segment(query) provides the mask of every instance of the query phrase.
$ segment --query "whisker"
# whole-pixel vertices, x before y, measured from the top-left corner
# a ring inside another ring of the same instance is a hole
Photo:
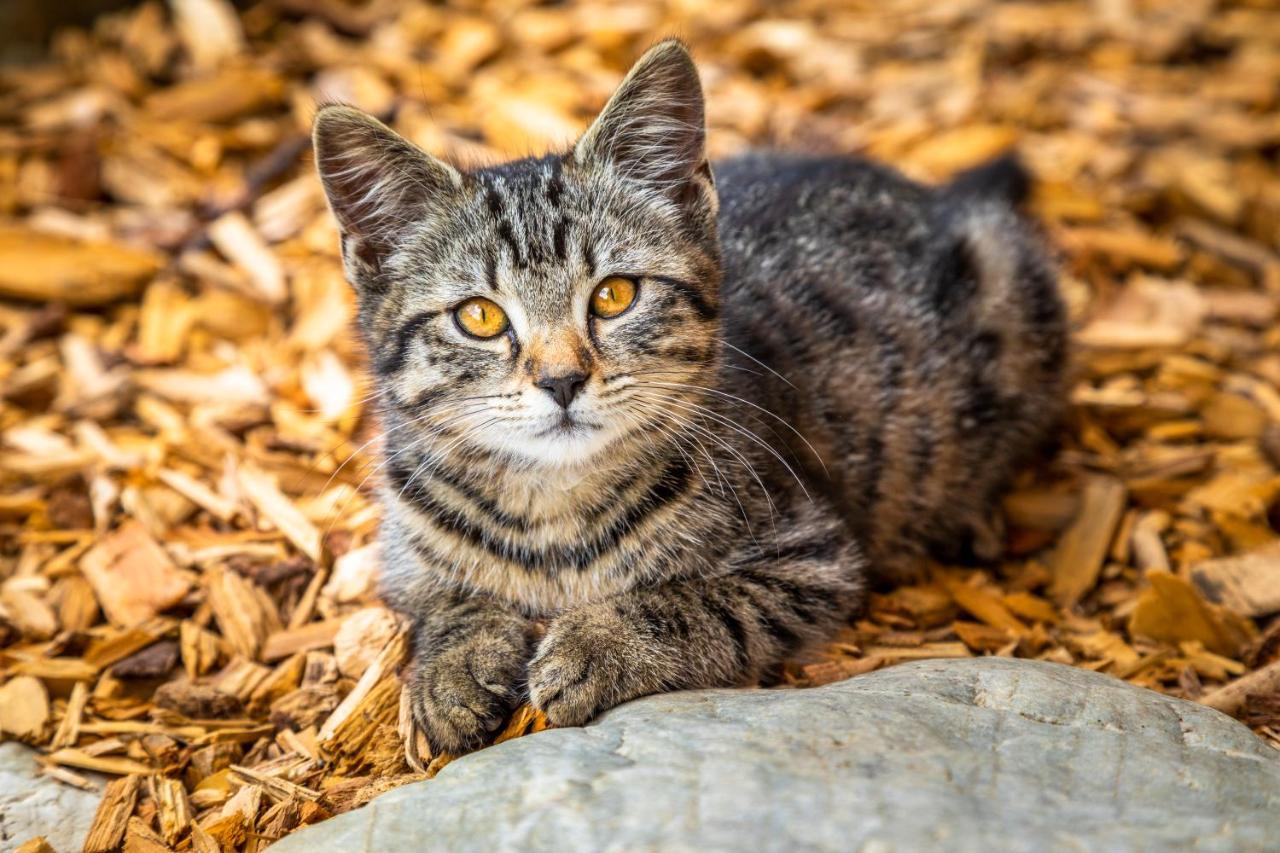
[[[416,436],[402,448],[388,455],[380,462],[364,477],[347,498],[326,529],[325,536],[331,531],[338,518],[343,516],[355,496],[359,494],[367,482],[402,454],[418,447],[423,443],[436,437],[445,431],[451,425],[482,410],[483,406],[477,409],[455,414],[441,423],[426,431],[422,435]]]
[[[721,436],[704,425],[698,424],[677,412],[666,411],[662,413],[683,423],[690,429],[696,431],[729,453],[752,477],[760,489],[769,507],[771,524],[777,542],[776,517],[776,509],[771,496],[755,468],[742,452],[730,444]],[[670,405],[683,402],[657,392],[643,390],[638,393],[646,395],[649,400]],[[705,416],[705,412],[693,411],[697,414]]]
[[[678,401],[673,398],[667,401],[671,405],[679,406],[688,410],[696,411],[722,425],[748,438],[772,455],[787,471],[795,480],[802,492],[808,500],[812,501],[812,497],[798,474],[781,454],[754,432],[728,418],[702,405],[689,401]]]
[[[771,367],[745,351],[721,338],[720,343],[734,351],[744,356],[765,369],[794,389],[798,388],[794,384]]]
[[[405,422],[389,428],[380,429],[377,433],[353,452],[334,470],[326,481],[320,492],[327,490],[334,480],[347,464],[359,456],[361,452],[380,439],[384,439],[388,436],[402,429],[420,424],[425,420],[438,414],[443,407],[487,399],[496,395],[482,395],[471,397],[465,397],[443,401]],[[341,445],[329,452],[329,456],[335,454]],[[318,459],[311,465],[311,470],[315,469]]]
[[[760,543],[754,532],[750,519],[736,487],[723,473],[706,447],[699,438],[695,425],[682,415],[658,410],[658,414],[664,414],[673,418],[678,422],[677,431],[683,428],[688,429],[688,434],[690,438],[697,446],[703,456],[712,467],[716,475],[722,498],[726,493],[726,487],[738,506],[749,535],[759,549]],[[669,434],[665,428],[654,420],[649,421],[662,430],[664,434]],[[769,502],[772,513],[772,501]],[[764,493],[768,501],[767,492]]]
[[[825,474],[829,474],[821,456],[805,436],[786,420],[775,413],[753,402],[721,390],[685,383],[677,383],[658,381],[653,384],[681,387],[713,394],[726,399],[744,404],[761,413],[769,416],[785,427],[801,440],[821,465]]]

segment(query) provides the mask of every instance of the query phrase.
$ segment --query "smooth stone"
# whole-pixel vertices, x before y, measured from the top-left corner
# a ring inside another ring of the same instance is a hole
[[[698,851],[1135,850],[1257,850],[1280,845],[1280,754],[1228,716],[1096,673],[1049,663],[987,658],[911,663],[810,690],[711,690],[649,697],[621,706],[584,728],[547,731],[473,753],[450,764],[434,779],[391,791],[364,807],[288,837],[271,849],[277,853],[414,850]]]
[[[87,791],[75,788],[38,773],[38,767],[32,749],[17,743],[0,743],[0,850],[10,851],[36,836],[43,836],[55,851],[80,851],[94,817],[100,797],[100,791]]]

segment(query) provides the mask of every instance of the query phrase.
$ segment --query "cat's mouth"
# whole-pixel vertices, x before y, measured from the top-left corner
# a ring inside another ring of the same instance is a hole
[[[599,424],[593,423],[579,417],[575,417],[567,412],[564,412],[550,425],[538,433],[538,437],[574,436],[589,433],[599,429]]]

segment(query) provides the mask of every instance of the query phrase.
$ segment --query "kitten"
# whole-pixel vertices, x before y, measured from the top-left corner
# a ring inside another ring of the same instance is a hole
[[[525,695],[557,725],[576,725],[625,700],[657,691],[752,682],[805,643],[828,636],[861,607],[869,573],[902,578],[929,549],[1000,554],[992,504],[1017,466],[1046,436],[1061,406],[1065,320],[1053,272],[1031,228],[1013,211],[1026,179],[1011,159],[972,172],[939,189],[922,187],[883,167],[853,159],[752,155],[709,167],[704,150],[704,105],[696,69],[681,43],[665,40],[645,54],[571,152],[465,172],[428,156],[368,115],[336,105],[319,112],[314,137],[318,169],[341,232],[346,274],[359,293],[359,321],[384,398],[383,587],[387,602],[413,618],[415,657],[409,674],[416,718],[435,747],[457,752],[481,744]]]

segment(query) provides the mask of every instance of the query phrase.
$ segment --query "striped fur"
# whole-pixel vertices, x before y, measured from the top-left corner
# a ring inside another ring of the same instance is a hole
[[[1062,309],[1044,253],[1007,198],[1022,173],[1002,162],[941,189],[925,189],[880,166],[854,160],[753,156],[707,167],[702,98],[694,65],[680,43],[668,40],[643,56],[591,129],[570,152],[465,173],[425,156],[374,120],[346,107],[326,107],[316,121],[317,164],[343,235],[343,254],[382,395],[384,596],[415,620],[414,711],[435,746],[456,751],[480,744],[525,694],[559,725],[579,724],[612,705],[652,691],[751,682],[804,644],[828,635],[860,607],[868,575],[909,576],[928,549],[993,556],[1000,542],[991,507],[1017,464],[1044,439],[1059,407],[1064,341]],[[475,295],[494,300],[510,316],[510,332],[486,341],[467,337],[452,320],[452,308]],[[592,318],[587,303],[596,284],[616,274],[638,283],[635,305],[614,320]],[[588,379],[566,410],[535,384],[538,377],[574,372]]]

